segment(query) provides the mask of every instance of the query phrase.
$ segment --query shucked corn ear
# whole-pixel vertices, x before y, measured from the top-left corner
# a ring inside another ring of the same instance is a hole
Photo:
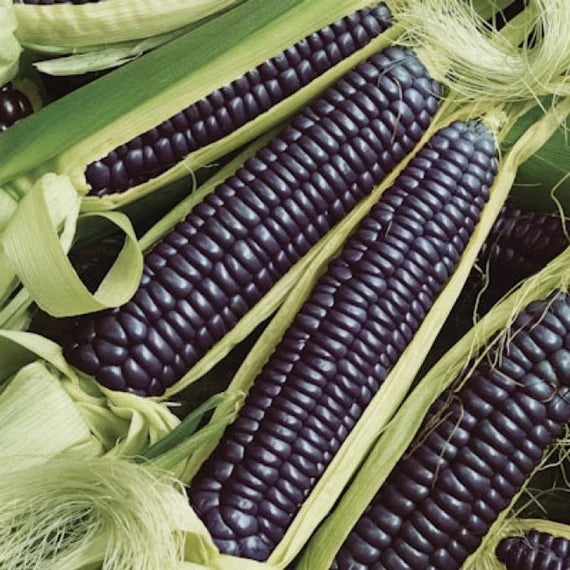
[[[418,142],[437,110],[439,89],[413,52],[389,47],[357,67],[303,111],[291,124],[210,194],[147,255],[142,283],[133,300],[120,309],[81,318],[70,333],[64,349],[67,360],[109,388],[145,395],[159,395],[178,380],[258,302],[284,274],[386,177]]]
[[[252,387],[237,420],[227,430],[219,446],[191,483],[191,502],[222,552],[265,561],[281,539],[306,499],[415,334],[425,316],[450,277],[477,223],[496,172],[495,145],[492,134],[479,122],[455,122],[437,132],[411,162],[364,219],[316,285]]]
[[[48,52],[60,47],[69,49],[128,41],[156,35],[175,30],[233,6],[243,0],[163,0],[159,2],[150,0],[13,0],[18,26],[16,34],[21,43],[36,50]]]
[[[355,64],[388,43],[381,33],[390,23],[390,12],[383,3],[371,9],[365,0],[325,0],[317,5],[307,0],[288,0],[278,3],[250,0],[210,22],[120,69],[45,109],[27,128],[0,140],[2,150],[26,148],[26,153],[15,151],[10,160],[5,153],[0,175],[0,183],[17,194],[29,188],[29,179],[50,170],[69,175],[78,191],[96,195],[120,191],[121,195],[86,199],[84,208],[110,208],[126,203],[222,155],[278,123]],[[36,144],[41,131],[43,144]],[[315,30],[306,40],[299,40]],[[49,143],[44,137],[49,130]],[[151,82],[148,77],[161,78]]]
[[[487,568],[481,556],[527,481],[570,418],[570,353],[567,349],[570,332],[570,296],[565,292],[568,282],[567,264],[570,253],[568,249],[546,268],[492,311],[431,370],[404,404],[378,442],[337,509],[319,532],[305,554],[299,568],[317,570],[324,568],[411,568],[464,569]],[[472,364],[468,361],[481,351]]]
[[[524,278],[528,277],[543,267],[563,251],[570,244],[567,236],[568,226],[566,219],[559,216],[544,214],[534,211],[527,211],[517,208],[511,204],[507,204],[501,211],[484,246],[481,251],[480,257],[482,264],[489,263],[492,272],[501,274],[508,278],[513,284]]]
[[[391,15],[386,5],[382,3],[375,8],[364,8],[314,33],[225,86],[217,89],[205,97],[155,127],[114,149],[102,159],[89,164],[85,173],[87,181],[91,188],[90,194],[101,196],[109,193],[122,192],[158,176],[182,160],[189,154],[222,138],[255,119],[269,109],[304,87],[338,63],[366,45],[390,25]]]

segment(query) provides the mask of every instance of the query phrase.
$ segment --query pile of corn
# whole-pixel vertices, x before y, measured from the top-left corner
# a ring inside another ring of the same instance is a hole
[[[566,0],[160,0],[0,0],[0,567],[4,570],[288,570],[562,570],[570,568],[570,532],[567,446],[570,421],[570,237],[564,211],[570,203],[570,164],[566,130],[570,108],[570,6]]]

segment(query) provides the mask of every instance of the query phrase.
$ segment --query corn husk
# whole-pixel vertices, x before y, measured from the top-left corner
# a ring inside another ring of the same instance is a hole
[[[0,415],[2,419],[0,426],[0,474],[18,469],[40,464],[61,453],[72,451],[79,454],[96,455],[102,453],[102,446],[92,434],[84,417],[60,383],[56,375],[43,362],[37,361],[23,367],[15,376],[7,381],[0,392]]]
[[[16,4],[13,8],[18,23],[17,36],[21,44],[41,50],[49,50],[61,46],[68,48],[116,43],[145,38],[166,33],[200,20],[238,3],[243,0],[104,0],[100,2],[72,5],[61,4],[47,5]]]
[[[66,316],[118,306],[127,302],[137,289],[142,273],[142,257],[132,225],[126,216],[117,212],[79,215],[80,199],[67,178],[48,174],[41,178],[17,206],[4,231],[0,233],[0,301],[4,306],[0,312],[0,328],[17,328],[16,324],[22,318],[32,301],[49,313],[56,316]],[[116,226],[126,234],[125,243],[118,257],[95,293],[91,293],[82,282],[67,256],[79,221],[86,221],[92,218],[100,218]],[[20,281],[24,288],[14,297]]]
[[[19,57],[22,49],[14,34],[17,26],[14,10],[14,6],[11,0],[0,0],[0,45],[2,48],[0,51],[0,87],[16,76],[18,69]]]
[[[35,369],[45,370],[44,375],[51,377],[52,386],[55,381],[71,401],[87,426],[93,440],[97,442],[101,453],[131,457],[140,453],[150,445],[155,443],[175,428],[180,422],[165,405],[127,393],[118,393],[101,388],[91,379],[77,375],[64,359],[60,347],[56,344],[36,334],[18,331],[0,330],[0,386],[25,366],[36,363]],[[26,431],[25,439],[37,449],[37,445],[32,443],[36,437],[43,438],[50,432],[42,433],[41,422],[37,429]],[[15,425],[20,425],[20,414],[26,414],[24,406],[14,412]],[[34,396],[38,403],[42,402],[41,393],[36,391]],[[54,415],[53,421],[66,422],[61,417]],[[14,444],[22,443],[22,434]],[[11,433],[17,434],[16,428]]]

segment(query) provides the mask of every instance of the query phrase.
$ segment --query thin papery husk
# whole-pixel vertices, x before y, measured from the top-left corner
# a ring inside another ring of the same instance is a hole
[[[24,319],[32,302],[53,316],[62,317],[98,311],[122,305],[129,300],[138,288],[142,274],[143,259],[132,224],[126,216],[118,212],[107,212],[79,215],[80,198],[67,177],[48,174],[38,180],[26,196],[18,203],[6,194],[2,199],[13,212],[0,236],[0,328],[17,329]],[[91,293],[82,281],[67,256],[74,239],[78,223],[87,222],[96,223],[106,222],[114,225],[125,234],[125,242],[116,260],[95,292]]]
[[[47,461],[40,466],[31,466],[0,474],[0,566],[6,570],[18,570],[22,568],[41,568],[45,570],[76,570],[80,568],[101,568],[105,570],[161,570],[174,567],[184,559],[185,531],[196,526],[189,508],[182,484],[170,475],[117,458],[64,453]]]
[[[127,393],[115,392],[102,388],[92,379],[78,375],[66,362],[58,345],[36,334],[18,331],[0,330],[0,386],[15,374],[15,378],[8,382],[6,391],[18,376],[18,371],[27,365],[36,364],[33,370],[41,370],[45,377],[43,381],[54,389],[56,381],[59,387],[72,402],[76,411],[83,419],[98,450],[106,455],[135,456],[170,433],[180,422],[165,405]],[[26,437],[35,450],[40,444],[33,443],[49,435],[41,430],[42,421],[31,422]],[[23,420],[19,417],[18,410],[14,408],[13,425],[20,425]],[[42,403],[42,393],[36,390],[35,398]],[[59,416],[54,414],[49,423],[53,424]],[[46,407],[42,414],[55,413]],[[23,418],[28,414],[22,407]],[[9,433],[18,434],[16,428]],[[21,449],[25,450],[25,439]],[[64,426],[66,419],[60,419]],[[67,399],[63,404],[68,405]]]
[[[245,0],[101,0],[101,2],[71,5],[65,4],[44,5],[16,4],[13,9],[18,22],[17,37],[23,45],[49,51],[54,47],[61,46],[68,48],[116,43],[145,38],[172,31],[205,18],[212,14],[228,8]]]
[[[514,517],[505,519],[500,527],[496,529],[494,535],[490,536],[485,548],[480,554],[477,560],[478,565],[476,567],[481,570],[504,570],[505,566],[497,558],[495,552],[496,548],[504,538],[514,536],[524,536],[532,530],[550,534],[556,537],[560,537],[570,540],[570,526],[545,519],[540,519],[520,518]]]
[[[12,0],[0,0],[0,87],[16,76],[18,71],[19,58],[22,48],[15,35],[17,24]]]
[[[505,346],[509,338],[507,330],[520,312],[531,302],[546,299],[556,290],[567,291],[569,280],[570,247],[542,271],[522,284],[520,288],[495,307],[449,351],[437,363],[420,382],[385,429],[337,507],[321,527],[309,544],[299,566],[300,570],[316,570],[328,568],[345,539],[417,434],[427,412],[436,399],[460,376],[468,374],[493,348]],[[461,568],[479,570],[478,554],[486,548],[487,539],[493,537],[522,492],[521,490],[492,526],[478,551],[471,556]]]
[[[3,419],[0,423],[0,474],[34,465],[39,464],[58,454],[71,450],[77,453],[97,455],[103,452],[102,444],[93,436],[84,417],[49,366],[39,360],[22,367],[16,375],[0,386],[0,415]]]
[[[397,41],[403,45],[427,47],[426,54],[431,69],[440,71],[441,80],[454,90],[454,96],[460,99],[493,102],[521,101],[550,94],[562,96],[570,95],[570,80],[568,74],[570,70],[570,11],[566,0],[535,0],[527,4],[523,13],[512,20],[500,34],[491,34],[490,27],[469,2],[461,0],[425,0],[421,2],[410,1],[400,16],[400,21],[407,32]]]

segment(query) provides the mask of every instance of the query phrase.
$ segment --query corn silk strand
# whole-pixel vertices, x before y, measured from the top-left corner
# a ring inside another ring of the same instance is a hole
[[[118,459],[107,457],[92,458],[77,454],[63,454],[39,466],[0,474],[0,567],[4,570],[20,570],[24,568],[40,568],[44,570],[72,570],[92,564],[101,566],[103,570],[157,570],[176,567],[184,558],[184,534],[190,509],[181,483],[168,475]]]
[[[508,25],[511,29],[498,34],[493,32],[489,24],[477,13],[472,4],[461,0],[426,0],[422,2],[408,2],[407,7],[402,7],[399,20],[406,31],[397,43],[408,46],[429,46],[428,57],[430,69],[439,70],[445,83],[454,90],[459,98],[467,100],[474,99],[490,103],[516,101],[552,94],[564,96],[570,93],[570,33],[570,7],[567,0],[533,0],[518,17]]]

